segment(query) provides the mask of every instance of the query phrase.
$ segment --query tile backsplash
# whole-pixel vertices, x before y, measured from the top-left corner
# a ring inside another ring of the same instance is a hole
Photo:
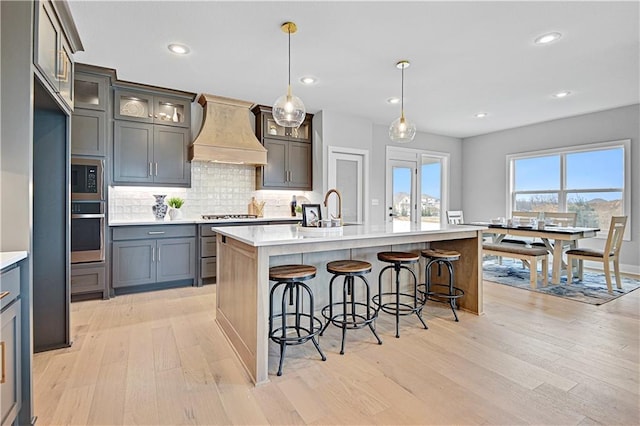
[[[299,191],[255,191],[255,166],[226,164],[193,161],[191,171],[192,175],[191,188],[151,187],[135,187],[125,186],[109,187],[109,216],[111,221],[124,221],[129,220],[154,221],[152,207],[155,202],[153,194],[167,194],[167,199],[175,196],[183,198],[185,202],[182,208],[184,219],[197,219],[203,214],[230,214],[247,213],[249,203],[252,197],[265,202],[264,217],[278,217],[289,216],[291,196],[296,195],[299,203],[309,202],[314,193]]]

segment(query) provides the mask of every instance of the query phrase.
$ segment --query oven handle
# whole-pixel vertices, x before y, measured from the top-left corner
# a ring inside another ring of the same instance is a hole
[[[103,218],[106,216],[103,214],[72,214],[71,217],[71,219],[90,219]]]

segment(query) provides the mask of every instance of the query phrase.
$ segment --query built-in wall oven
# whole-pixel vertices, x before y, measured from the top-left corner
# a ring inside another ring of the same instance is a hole
[[[95,202],[71,202],[71,263],[100,262],[105,261],[104,222],[105,218],[103,201]]]
[[[72,157],[71,162],[71,263],[101,262],[105,260],[105,202],[103,180],[103,161],[98,159],[92,159]]]

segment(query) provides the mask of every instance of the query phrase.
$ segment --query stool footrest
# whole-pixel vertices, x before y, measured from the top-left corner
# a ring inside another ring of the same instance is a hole
[[[298,315],[301,319],[299,326],[292,324],[283,325],[273,329],[269,336],[270,339],[279,344],[284,342],[288,345],[295,345],[302,344],[319,334],[323,326],[320,318],[306,314],[300,314]],[[313,327],[310,331],[308,327],[310,318],[313,318]],[[274,320],[278,318],[283,318],[282,314],[273,315]],[[296,313],[288,313],[285,317],[295,317]],[[288,329],[292,331],[291,336],[287,336]],[[283,327],[285,330],[285,337],[282,337],[282,333]],[[299,335],[300,332],[304,332]]]
[[[418,293],[422,295],[422,297],[429,296],[429,300],[433,300],[438,301],[438,300],[430,297],[435,297],[439,299],[444,299],[441,301],[445,302],[451,299],[457,299],[461,297],[465,294],[463,290],[457,287],[452,288],[453,292],[451,295],[449,292],[449,284],[430,284],[431,291],[426,292],[426,284],[419,284],[418,287]],[[443,289],[447,292],[435,291],[433,290],[434,287]]]
[[[358,309],[354,312],[348,309],[347,312],[342,312],[343,303],[339,302],[325,306],[322,310],[322,314],[325,319],[334,325],[341,328],[344,326],[348,329],[359,329],[373,322],[377,317],[377,311],[375,308],[364,303],[357,302],[352,304],[361,309]],[[352,302],[347,303],[347,308],[351,308]],[[333,306],[333,315],[330,317],[330,310]]]
[[[395,302],[396,293],[392,292],[388,292],[372,296],[372,303],[378,307],[378,309],[386,313],[395,315],[397,311],[398,315],[410,315],[414,313],[421,312],[424,306],[421,298],[407,293],[399,293],[399,303]],[[394,300],[385,301],[385,298],[389,299],[393,298]]]

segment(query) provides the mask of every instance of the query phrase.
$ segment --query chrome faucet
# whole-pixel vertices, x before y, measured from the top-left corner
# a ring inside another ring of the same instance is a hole
[[[343,224],[342,215],[342,197],[340,192],[336,189],[329,189],[325,195],[324,202],[324,206],[328,208],[328,200],[331,193],[335,193],[337,195],[338,201],[338,216],[333,218],[338,219],[340,219],[340,226],[344,225]]]

